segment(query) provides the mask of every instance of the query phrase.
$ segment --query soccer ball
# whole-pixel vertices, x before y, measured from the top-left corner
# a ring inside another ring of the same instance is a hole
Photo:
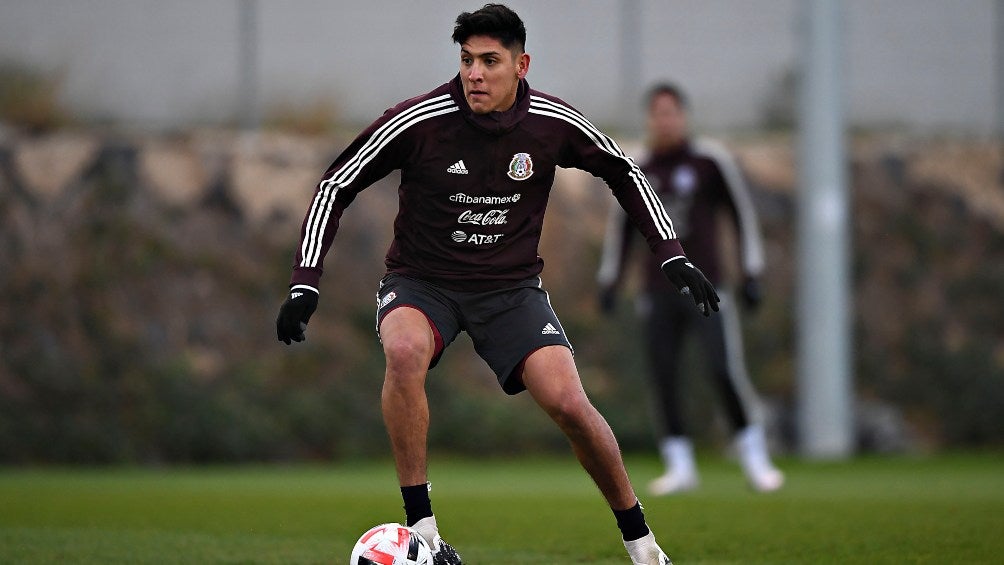
[[[421,535],[413,529],[397,523],[387,523],[373,527],[363,534],[355,544],[350,557],[350,565],[431,565],[433,561],[431,551],[427,543]]]

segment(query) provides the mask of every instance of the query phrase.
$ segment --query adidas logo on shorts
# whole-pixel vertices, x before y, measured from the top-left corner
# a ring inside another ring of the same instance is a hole
[[[447,171],[449,173],[465,175],[470,174],[464,163],[462,159],[448,168]]]
[[[551,323],[547,323],[543,328],[541,332],[542,335],[560,335],[560,333]]]

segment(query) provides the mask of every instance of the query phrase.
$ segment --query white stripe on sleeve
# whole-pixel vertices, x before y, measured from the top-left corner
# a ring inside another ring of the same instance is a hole
[[[721,172],[728,190],[734,202],[738,219],[742,261],[745,273],[756,276],[762,273],[765,263],[763,245],[756,212],[748,187],[734,158],[725,146],[711,139],[700,138],[694,141],[694,151],[709,158],[715,162]]]
[[[630,167],[629,176],[637,189],[661,237],[668,240],[677,238],[670,218],[658,197],[639,168],[632,159],[623,152],[616,142],[604,134],[581,114],[573,109],[542,97],[531,96],[530,113],[552,117],[563,120],[579,129],[595,144],[604,151],[627,162]]]
[[[305,236],[301,245],[301,267],[316,267],[320,260],[323,235],[330,216],[335,197],[339,189],[353,182],[369,163],[395,138],[414,124],[436,116],[460,111],[448,93],[419,103],[395,116],[375,131],[350,159],[320,182],[309,212],[306,225]]]

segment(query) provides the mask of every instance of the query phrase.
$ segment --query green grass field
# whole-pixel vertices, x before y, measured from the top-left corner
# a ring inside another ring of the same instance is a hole
[[[0,469],[0,563],[258,564],[345,563],[355,538],[373,524],[404,519],[392,467],[385,462],[321,466],[130,469]],[[923,458],[860,459],[845,463],[779,462],[788,475],[788,486],[780,493],[759,496],[746,489],[734,464],[719,458],[701,458],[702,489],[676,498],[643,498],[650,523],[676,564],[777,563],[1004,563],[1004,453]],[[591,484],[569,455],[567,459],[476,461],[434,459],[432,496],[442,532],[470,564],[626,564],[614,521]],[[641,486],[660,471],[654,458],[628,458],[629,471]]]

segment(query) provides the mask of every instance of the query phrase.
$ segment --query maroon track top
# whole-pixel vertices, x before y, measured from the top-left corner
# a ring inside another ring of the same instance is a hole
[[[541,273],[544,264],[537,251],[546,205],[557,166],[582,169],[605,180],[660,262],[684,254],[669,217],[641,170],[619,147],[576,110],[558,98],[530,89],[525,80],[519,84],[516,103],[509,111],[474,114],[465,100],[459,76],[426,94],[397,104],[362,132],[331,164],[318,186],[301,228],[300,244],[296,252],[292,283],[318,288],[324,257],[333,241],[342,213],[359,192],[393,171],[400,168],[399,209],[394,225],[394,238],[386,256],[387,271],[428,281],[457,291],[481,291],[500,288]]]

